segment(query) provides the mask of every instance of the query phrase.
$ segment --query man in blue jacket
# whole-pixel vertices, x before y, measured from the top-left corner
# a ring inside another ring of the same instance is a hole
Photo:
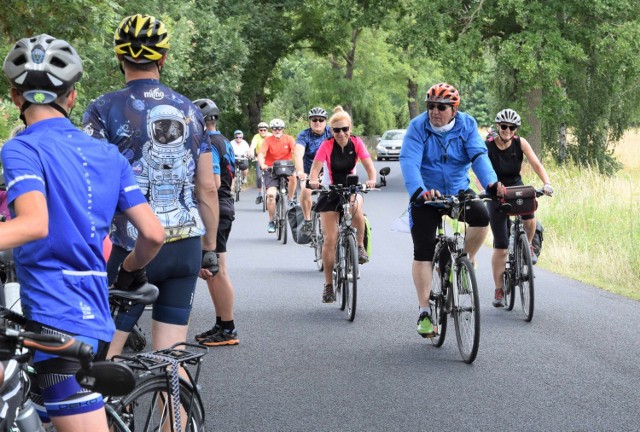
[[[422,337],[431,337],[435,335],[429,302],[432,276],[432,264],[436,240],[436,230],[442,216],[438,208],[423,204],[441,195],[457,194],[461,191],[474,192],[470,189],[469,168],[471,168],[487,191],[495,193],[498,189],[497,178],[487,154],[487,149],[478,131],[475,119],[468,114],[458,111],[460,96],[454,87],[445,83],[439,83],[430,88],[426,96],[427,111],[410,121],[399,158],[406,188],[410,196],[410,222],[414,251],[412,273],[420,308],[417,330]],[[465,249],[472,263],[486,235],[489,222],[489,215],[482,201],[470,202],[461,218],[469,225],[465,238]]]

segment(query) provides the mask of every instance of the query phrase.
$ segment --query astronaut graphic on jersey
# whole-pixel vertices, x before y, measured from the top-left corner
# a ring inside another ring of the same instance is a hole
[[[195,165],[191,152],[185,148],[185,142],[189,136],[188,120],[180,110],[168,105],[159,105],[150,110],[147,117],[148,141],[143,145],[141,158],[132,165],[135,176],[142,191],[165,228],[168,241],[188,238],[193,230],[202,230],[203,224],[194,201],[194,185],[193,181]],[[128,223],[129,234],[135,239],[135,228]]]

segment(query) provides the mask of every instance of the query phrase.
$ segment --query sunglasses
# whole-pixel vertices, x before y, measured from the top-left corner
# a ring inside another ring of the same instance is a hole
[[[265,132],[268,130],[266,129],[260,129],[257,131],[261,132]]]
[[[441,104],[430,103],[426,105],[429,111],[433,110],[437,107],[438,111],[444,111],[451,105]]]
[[[518,127],[519,126],[513,125],[500,124],[501,131],[502,130],[510,129],[511,131],[515,131]]]
[[[310,121],[316,123],[321,123],[326,121],[326,119],[322,118],[311,118]]]
[[[270,128],[274,131],[281,131],[285,128],[279,127],[272,127],[274,128]]]
[[[350,128],[349,126],[344,126],[346,127],[342,127],[332,128],[334,134],[338,134],[341,132],[346,133],[348,132]]]

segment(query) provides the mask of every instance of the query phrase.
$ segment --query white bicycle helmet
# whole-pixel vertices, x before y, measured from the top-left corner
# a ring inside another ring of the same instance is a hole
[[[285,123],[283,120],[279,119],[276,118],[276,119],[271,120],[269,127],[272,129],[275,128],[283,128],[285,127]]]
[[[495,119],[495,123],[506,123],[513,124],[517,126],[521,126],[521,119],[517,112],[508,108],[501,111],[496,115]]]
[[[36,36],[19,40],[8,53],[4,62],[3,69],[12,86],[22,92],[24,97],[28,102],[36,104],[51,104],[82,78],[83,70],[82,61],[76,51],[69,43],[46,34]]]
[[[269,125],[265,122],[261,122],[259,123],[258,123],[257,127],[258,129],[265,128],[265,129],[269,128]]]
[[[327,111],[320,107],[313,107],[308,113],[308,118],[315,117],[321,117],[325,119],[327,118]]]

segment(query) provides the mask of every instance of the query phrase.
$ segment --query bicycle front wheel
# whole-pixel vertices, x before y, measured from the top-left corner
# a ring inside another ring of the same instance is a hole
[[[171,405],[168,398],[166,377],[162,375],[156,375],[137,383],[132,393],[121,398],[109,398],[106,402],[107,419],[110,431],[123,432],[147,432],[165,430],[175,431],[172,421],[173,415],[170,409]],[[189,432],[204,432],[204,411],[202,403],[199,397],[195,397],[191,405],[192,389],[190,384],[180,378],[179,388],[180,394],[182,430]]]
[[[517,259],[519,268],[518,275],[522,308],[525,316],[525,321],[529,322],[532,320],[534,312],[534,271],[531,257],[531,253],[529,243],[525,233],[521,233],[518,240]]]
[[[242,186],[242,180],[241,176],[236,176],[235,179],[235,183],[234,187],[235,191],[235,201],[238,202],[239,200],[241,190]]]
[[[457,341],[460,353],[465,363],[472,363],[475,359],[479,348],[480,330],[480,312],[477,283],[473,266],[469,259],[465,256],[458,259],[457,277],[455,289],[458,291],[458,301],[454,306],[452,312],[453,317],[456,324],[456,331]]]
[[[444,310],[445,309],[446,293],[444,289],[445,285],[444,283],[447,279],[447,275],[443,275],[444,269],[439,268],[440,254],[438,251],[432,260],[432,282],[429,302],[430,304],[435,334],[431,340],[432,344],[436,347],[441,347],[446,338],[447,322],[448,317]]]
[[[323,244],[323,237],[320,218],[320,213],[313,212],[313,216],[312,221],[314,229],[313,236],[314,240],[314,244],[315,260],[318,271],[322,272],[323,270],[322,250]]]
[[[513,267],[514,263],[512,263],[512,267],[507,271],[507,268],[503,274],[504,305],[506,310],[510,311],[513,309],[515,302],[515,290],[516,288],[513,283]]]
[[[281,206],[280,217],[278,221],[278,224],[280,227],[281,238],[279,238],[283,244],[287,243],[288,226],[287,225],[287,217],[288,199],[286,195],[281,195]]]
[[[356,314],[357,292],[358,264],[358,251],[355,239],[353,235],[349,235],[345,237],[347,242],[345,249],[345,279],[343,285],[343,289],[345,298],[348,320],[353,321]]]

